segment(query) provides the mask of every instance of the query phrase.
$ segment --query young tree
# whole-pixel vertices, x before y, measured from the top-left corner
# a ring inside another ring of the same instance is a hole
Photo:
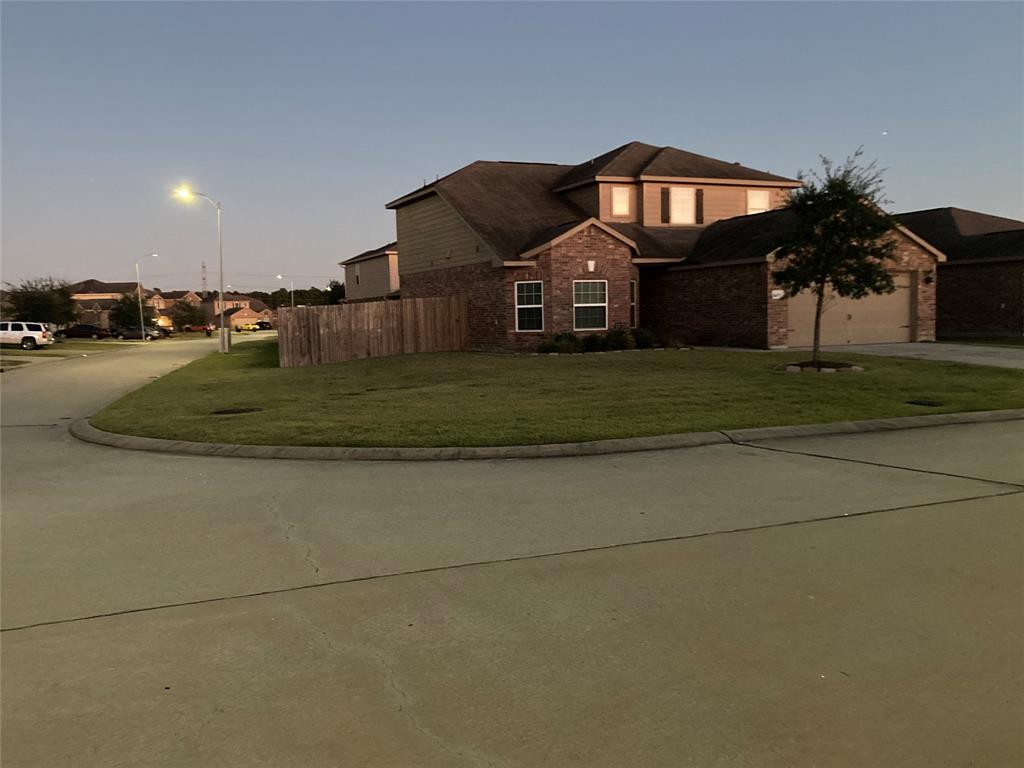
[[[862,150],[860,148],[839,167],[822,155],[823,174],[801,172],[798,177],[805,185],[793,193],[787,208],[794,214],[795,225],[780,242],[777,257],[787,259],[785,266],[774,273],[774,281],[792,296],[809,289],[816,297],[813,343],[813,363],[820,368],[820,327],[826,294],[830,290],[842,297],[862,298],[870,293],[889,293],[895,289],[885,263],[893,257],[897,245],[891,235],[895,222],[881,207],[889,201],[884,199],[881,172],[874,163],[861,165]]]
[[[11,308],[12,320],[33,321],[65,325],[75,321],[75,306],[69,284],[65,281],[55,279],[51,277],[26,280],[17,285],[7,284],[7,301]]]
[[[331,280],[328,285],[328,288],[325,295],[326,303],[330,305],[336,305],[341,303],[345,298],[345,284],[335,280]]]
[[[199,307],[184,301],[177,301],[168,312],[177,328],[196,325],[204,325],[208,322],[204,311]]]
[[[138,298],[137,294],[133,292],[121,296],[111,308],[109,318],[112,327],[138,327],[140,316]],[[151,307],[142,306],[146,325],[151,324],[153,320]]]

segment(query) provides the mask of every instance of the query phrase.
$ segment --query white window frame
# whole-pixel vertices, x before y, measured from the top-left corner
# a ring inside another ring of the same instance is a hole
[[[634,329],[638,327],[638,322],[639,318],[638,311],[638,280],[629,280],[630,290],[629,301],[630,323],[630,328]]]
[[[669,223],[675,225],[696,225],[696,189],[691,187],[669,187]],[[677,200],[682,211],[681,215],[677,216]]]
[[[516,333],[543,333],[545,328],[544,315],[544,286],[542,280],[528,280],[514,282],[514,301]],[[521,308],[539,308],[541,311],[541,329],[521,329],[520,327],[518,310]],[[540,284],[540,304],[519,304],[519,299],[518,286],[522,284]]]
[[[630,189],[628,186],[611,186],[611,192],[610,209],[612,217],[625,218],[631,216]],[[621,193],[624,197],[624,211],[617,211],[616,205],[617,193]]]
[[[608,280],[573,280],[573,331],[602,331],[608,329]],[[602,303],[590,303],[580,304],[576,303],[575,285],[579,283],[603,283],[605,287],[605,301]],[[603,307],[605,311],[605,323],[603,327],[583,328],[578,327],[576,323],[576,307],[595,307],[597,306]]]
[[[770,190],[748,189],[746,193],[747,215],[759,213],[768,212],[771,208],[771,201]],[[751,201],[751,197],[756,194],[764,196],[765,203],[763,209],[759,206],[752,206]],[[756,207],[759,210],[751,210]]]

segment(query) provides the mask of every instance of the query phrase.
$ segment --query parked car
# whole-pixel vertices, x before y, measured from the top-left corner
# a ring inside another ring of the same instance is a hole
[[[53,344],[55,340],[54,334],[50,332],[48,324],[43,323],[19,321],[0,322],[0,344],[15,344],[26,350],[31,350],[41,346]]]
[[[175,330],[171,327],[163,326],[157,326],[157,330],[161,333],[161,336],[165,338],[170,336],[174,334]]]
[[[272,326],[270,322],[264,320],[255,322],[242,324],[236,327],[236,330],[245,331],[254,331],[271,330]]]
[[[212,332],[216,328],[211,324],[194,324],[192,325],[188,325],[181,327],[180,331],[187,332]]]
[[[163,336],[158,328],[150,326],[146,326],[144,335],[138,326],[129,326],[112,330],[112,335],[119,340],[130,339],[140,339],[157,340],[163,338]]]
[[[95,325],[83,324],[78,324],[57,332],[57,337],[74,338],[80,338],[103,339],[108,338],[112,335],[110,331]]]

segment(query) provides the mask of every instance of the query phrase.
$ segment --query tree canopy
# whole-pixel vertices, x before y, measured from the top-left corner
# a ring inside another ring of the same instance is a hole
[[[75,306],[69,284],[65,281],[49,277],[26,280],[16,285],[7,283],[6,300],[11,308],[11,316],[13,320],[33,321],[63,325],[72,324],[75,319]]]
[[[836,165],[826,157],[821,157],[823,172],[798,175],[804,186],[792,194],[787,208],[794,214],[794,223],[778,245],[777,258],[785,260],[782,268],[774,272],[774,281],[792,297],[804,290],[811,290],[816,296],[813,360],[817,362],[820,357],[820,326],[826,292],[831,291],[843,297],[861,298],[870,293],[886,293],[894,291],[894,284],[885,263],[893,258],[896,245],[891,233],[896,223],[881,207],[889,201],[884,199],[881,172],[874,163],[861,165],[862,149],[858,150],[841,165]]]

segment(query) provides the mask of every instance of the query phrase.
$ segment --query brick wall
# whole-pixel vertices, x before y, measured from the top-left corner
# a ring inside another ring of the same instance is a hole
[[[1009,262],[972,263],[968,262],[948,263],[939,266],[937,286],[937,333],[940,338],[977,335],[1002,335],[1021,336],[1024,331],[1024,260]]]
[[[629,328],[630,319],[629,300],[629,281],[639,279],[639,271],[632,263],[632,249],[599,228],[592,226],[553,246],[539,256],[535,267],[505,269],[505,294],[510,306],[505,347],[517,351],[533,351],[540,342],[551,339],[562,332],[574,332],[573,280],[607,280],[607,329]],[[515,282],[541,280],[544,284],[544,332],[515,332]],[[581,337],[598,331],[575,331]],[[587,261],[594,261],[594,271],[588,271]]]
[[[561,333],[573,331],[573,280],[608,280],[608,328],[629,328],[629,281],[638,279],[638,271],[631,261],[632,253],[629,247],[596,227],[591,227],[555,245],[535,258],[536,266],[512,267],[496,267],[489,264],[477,264],[402,275],[402,298],[466,294],[469,300],[469,348],[483,351],[535,351],[537,345]],[[515,282],[542,280],[544,295],[544,332],[516,332]],[[594,271],[588,271],[587,261],[594,261]]]
[[[401,294],[403,298],[422,298],[466,294],[468,302],[469,349],[480,351],[496,351],[505,349],[506,343],[509,311],[503,289],[505,281],[504,268],[492,266],[489,262],[402,275]]]
[[[935,257],[915,242],[904,236],[900,236],[894,260],[890,262],[889,269],[893,272],[911,272],[911,291],[916,300],[914,311],[916,322],[912,337],[914,341],[934,341],[936,337],[936,289],[937,279]]]
[[[742,346],[761,348],[778,344],[778,333],[786,334],[784,302],[771,302],[766,262],[682,270],[644,269],[641,279],[641,320],[643,325],[656,329],[669,343]],[[769,339],[769,316],[774,337]]]

